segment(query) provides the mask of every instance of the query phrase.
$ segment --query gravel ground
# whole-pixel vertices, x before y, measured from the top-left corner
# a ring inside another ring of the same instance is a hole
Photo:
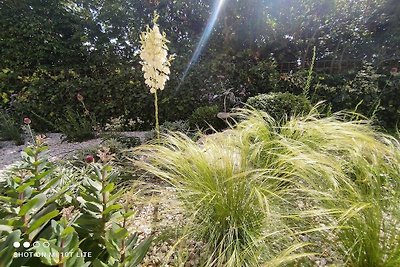
[[[98,145],[102,142],[101,138],[94,139],[82,142],[62,142],[62,135],[58,133],[48,133],[46,138],[46,142],[50,147],[48,154],[50,160],[53,161],[61,159],[76,152],[80,150]],[[30,140],[27,140],[25,145],[17,146],[11,141],[0,141],[0,178],[5,170],[9,168],[19,161],[21,157],[21,153],[25,146],[29,144]],[[123,132],[122,135],[139,137],[143,143],[146,133],[148,132]]]

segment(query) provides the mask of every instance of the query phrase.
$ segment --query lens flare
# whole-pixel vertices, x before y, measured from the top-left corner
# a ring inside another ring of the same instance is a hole
[[[183,74],[177,89],[179,89],[184,80],[189,72],[193,64],[197,61],[209,38],[216,22],[225,0],[217,0],[217,3],[214,8],[212,14],[207,23],[206,27],[194,52]]]

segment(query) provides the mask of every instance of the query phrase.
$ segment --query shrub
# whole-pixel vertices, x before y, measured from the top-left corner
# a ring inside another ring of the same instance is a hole
[[[377,109],[380,104],[380,93],[378,81],[381,76],[382,75],[378,74],[371,64],[365,64],[361,70],[356,74],[355,78],[347,83],[343,88],[343,92],[347,95],[347,99],[345,99],[346,108],[350,110],[355,110],[360,113],[366,116],[372,116]]]
[[[189,119],[189,124],[191,128],[196,129],[196,128],[204,130],[208,129],[211,127],[215,129],[215,130],[219,130],[223,129],[226,125],[225,125],[224,121],[218,118],[217,115],[220,110],[219,110],[218,106],[214,105],[210,106],[205,106],[197,108],[191,115]]]
[[[262,94],[249,98],[246,103],[252,107],[256,109],[264,111],[271,115],[275,120],[280,120],[286,117],[290,117],[295,115],[304,114],[308,113],[311,109],[311,105],[309,100],[305,97],[301,95],[295,95],[287,92],[283,93],[276,93]]]
[[[184,133],[188,133],[190,127],[189,126],[189,122],[185,120],[179,120],[177,121],[172,121],[174,122],[167,121],[162,124],[160,128],[161,130],[161,132],[166,133],[169,131],[178,131]]]
[[[398,74],[397,76],[385,77],[381,80],[382,86],[380,98],[381,100],[379,109],[377,115],[379,122],[379,124],[383,126],[387,129],[391,130],[395,129],[398,125],[400,121],[400,95],[398,91],[400,87],[400,77]]]
[[[86,116],[82,116],[77,112],[73,111],[72,109],[68,108],[66,111],[64,119],[58,121],[58,130],[64,135],[64,139],[68,141],[83,141],[91,139],[95,137],[94,126],[94,121],[90,117]]]
[[[121,135],[116,138],[116,141],[120,143],[124,146],[128,148],[136,147],[137,146],[141,144],[141,141],[139,137],[131,136],[127,136]]]
[[[397,97],[396,89],[391,86],[395,84],[395,77],[387,77],[377,72],[371,64],[364,64],[361,70],[353,74],[343,77],[338,75],[334,76],[337,81],[331,81],[332,77],[326,76],[320,76],[320,80],[312,94],[312,99],[327,101],[332,107],[333,111],[337,112],[343,110],[355,111],[365,116],[370,117],[377,115],[380,125],[387,127],[394,128],[398,119],[396,99]]]
[[[189,122],[185,120],[180,120],[176,121],[172,121],[174,122],[169,121],[165,121],[164,123],[160,125],[160,132],[164,134],[168,133],[169,132],[174,132],[178,131],[186,134],[191,135],[189,124]],[[155,130],[153,130],[146,133],[145,138],[147,140],[151,140],[155,138],[156,134]]]
[[[77,176],[62,177],[62,174],[71,174],[70,170],[64,172],[57,170],[57,166],[51,163],[43,156],[48,147],[43,144],[43,139],[39,137],[33,146],[25,148],[23,156],[24,162],[22,166],[16,169],[7,177],[5,191],[0,198],[0,266],[7,266],[72,266],[138,266],[143,259],[152,241],[151,236],[138,243],[138,233],[128,231],[127,224],[134,212],[128,199],[124,199],[124,191],[116,190],[114,181],[118,176],[112,167],[112,156],[105,150],[99,152],[100,161],[95,163],[93,159],[87,158],[88,163]],[[33,257],[13,257],[14,252],[24,252],[39,253]],[[28,241],[31,245],[25,249],[14,246],[14,242],[23,242]],[[87,256],[82,252],[90,252]]]
[[[246,85],[249,91],[247,95],[255,95],[263,92],[270,91],[274,91],[278,89],[279,77],[280,76],[275,60],[271,58],[260,60],[253,62],[246,62],[247,58],[241,58],[242,62],[236,64],[241,66],[233,66],[240,73],[233,73],[232,78],[234,78],[236,74],[242,79],[233,87],[237,87],[245,82],[247,83]]]
[[[113,153],[120,152],[124,149],[129,148],[135,147],[141,144],[141,141],[139,137],[135,136],[129,136],[122,133],[112,132],[105,132],[100,135],[103,140],[102,145],[103,146],[110,148]]]
[[[66,192],[68,188],[60,186],[60,179],[55,175],[55,169],[53,164],[48,162],[43,156],[47,148],[38,138],[35,146],[26,147],[22,155],[23,161],[22,166],[8,177],[4,191],[0,199],[0,209],[1,221],[0,242],[2,246],[7,245],[11,248],[13,247],[9,240],[5,238],[7,234],[15,235],[15,240],[19,241],[22,240],[30,242],[36,241],[50,220],[58,216],[59,212],[57,205],[54,201]],[[2,266],[8,266],[13,260],[13,257],[2,264]],[[21,263],[25,258],[16,258],[16,261],[20,263],[19,266],[26,265]],[[13,253],[18,249],[14,248],[4,253]]]
[[[22,130],[21,128],[9,115],[2,111],[0,111],[0,140],[10,140],[14,141],[16,145],[20,145],[24,144],[24,140],[22,134]]]
[[[82,241],[81,247],[92,251],[92,258],[94,266],[138,266],[144,257],[151,243],[152,238],[147,238],[138,244],[138,233],[132,233],[128,231],[127,224],[130,219],[135,213],[131,208],[132,204],[123,198],[124,190],[116,190],[116,186],[115,182],[118,177],[118,173],[113,170],[112,164],[113,157],[106,148],[98,153],[100,159],[97,163],[91,162],[82,180],[82,186],[80,187],[76,198],[71,200],[73,205],[79,208],[80,213],[74,222],[74,226]]]

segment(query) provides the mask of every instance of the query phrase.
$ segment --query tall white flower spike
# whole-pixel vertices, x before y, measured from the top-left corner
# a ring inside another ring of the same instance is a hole
[[[141,47],[140,48],[140,57],[146,85],[150,88],[150,93],[154,94],[156,127],[157,137],[160,141],[160,136],[158,116],[158,103],[157,90],[164,90],[165,85],[169,78],[171,62],[175,56],[171,55],[168,56],[168,49],[167,45],[168,41],[164,32],[161,33],[157,23],[159,16],[155,11],[153,22],[153,28],[150,28],[147,24],[146,31],[142,32],[140,38]]]
[[[173,55],[168,55],[168,50],[167,43],[169,42],[166,38],[165,32],[161,33],[157,21],[160,15],[155,14],[153,21],[153,29],[147,26],[146,31],[142,32],[140,38],[141,47],[140,48],[140,54],[142,69],[144,76],[146,85],[150,88],[150,92],[154,94],[158,90],[163,90],[165,86],[166,82],[169,78],[171,61],[173,60]]]

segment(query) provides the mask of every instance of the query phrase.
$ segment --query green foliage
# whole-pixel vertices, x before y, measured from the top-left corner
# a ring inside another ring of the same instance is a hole
[[[279,79],[285,63],[302,59],[300,69],[307,68],[312,57],[312,47],[317,46],[315,72],[319,69],[319,61],[326,61],[326,71],[345,71],[346,61],[363,59],[377,62],[398,58],[398,9],[394,0],[361,0],[356,2],[334,1],[314,1],[296,0],[285,4],[281,1],[252,0],[224,5],[219,22],[215,26],[213,35],[208,44],[210,49],[202,54],[202,59],[195,64],[179,88],[181,75],[190,59],[190,53],[200,38],[208,18],[212,12],[213,1],[208,0],[202,1],[121,1],[106,3],[91,0],[73,1],[68,2],[57,0],[50,2],[21,0],[16,4],[10,0],[5,0],[0,13],[0,45],[3,49],[0,58],[2,64],[0,74],[0,102],[2,107],[12,111],[15,117],[38,115],[46,119],[41,123],[34,122],[33,127],[37,130],[55,130],[58,121],[63,119],[66,106],[76,110],[75,95],[79,92],[84,95],[87,104],[100,126],[104,126],[110,119],[122,116],[135,119],[140,113],[140,120],[144,122],[137,129],[151,130],[154,119],[152,99],[142,81],[141,68],[135,53],[139,38],[139,33],[150,20],[149,14],[156,10],[160,16],[160,27],[164,29],[171,42],[170,51],[179,55],[171,67],[171,80],[160,97],[160,122],[187,119],[191,111],[198,107],[217,103],[222,107],[222,100],[217,97],[229,90],[242,101],[257,94],[289,89]],[[25,45],[27,36],[31,39],[29,49]],[[395,60],[388,60],[394,66],[398,64]],[[390,113],[391,117],[399,118],[396,113]],[[384,65],[385,71],[392,67]]]
[[[279,72],[277,71],[277,67],[275,59],[271,57],[263,60],[258,61],[252,66],[250,66],[249,71],[245,71],[242,73],[244,81],[247,78],[252,87],[259,93],[269,91],[275,91],[278,85],[279,76]],[[250,95],[255,95],[252,91]]]
[[[8,233],[8,235],[6,239],[0,245],[0,265],[2,266],[9,267],[12,262],[14,253],[16,250],[14,246],[13,247],[14,242],[19,242],[20,238],[21,232],[20,230],[15,230],[15,231]],[[2,227],[1,231],[4,231],[4,227]]]
[[[52,202],[66,191],[66,188],[59,188],[59,178],[54,173],[55,166],[42,157],[47,148],[42,144],[37,145],[25,148],[22,155],[23,159],[23,164],[7,181],[7,185],[4,194],[1,199],[2,203],[1,209],[2,225],[6,225],[12,228],[21,230],[21,236],[30,241],[34,240],[37,234],[41,231],[48,221],[58,215],[57,206]]]
[[[7,114],[3,111],[0,110],[0,140],[10,140],[14,141],[16,145],[20,145],[24,144],[24,142],[22,134],[22,130],[20,126]]]
[[[188,133],[189,129],[189,121],[179,120],[177,121],[172,121],[174,122],[167,121],[163,123],[160,127],[161,132],[166,133],[169,131],[174,131],[172,132],[178,131],[184,133]]]
[[[381,89],[381,95],[380,100],[381,98],[379,109],[377,113],[377,117],[379,121],[379,124],[390,130],[395,129],[398,125],[400,121],[400,96],[398,93],[400,86],[400,76],[396,75],[398,76],[393,76],[389,79],[385,78],[382,85],[383,89]]]
[[[124,266],[138,266],[144,257],[152,241],[151,237],[139,242],[137,233],[128,232],[127,227],[128,222],[134,214],[131,208],[131,203],[123,198],[124,191],[116,192],[114,180],[118,177],[111,165],[112,156],[105,150],[99,152],[100,162],[87,166],[77,175],[72,175],[77,169],[61,171],[43,156],[47,149],[41,137],[37,137],[34,145],[25,149],[23,155],[23,164],[15,170],[10,173],[6,180],[7,184],[0,198],[0,250],[2,266],[38,266],[38,261],[47,266]],[[13,258],[13,251],[20,252],[26,251],[38,253],[39,257],[19,257]],[[17,241],[21,242],[27,241],[31,244],[37,244],[25,250],[21,247],[16,250],[12,244]],[[69,174],[69,177],[62,177],[63,174]]]
[[[122,133],[112,132],[101,133],[101,137],[103,141],[100,146],[101,147],[105,147],[109,148],[111,153],[120,153],[125,149],[135,147],[141,144],[141,141],[139,137],[126,135]],[[99,149],[96,148],[94,152],[95,152]]]
[[[82,247],[86,249],[90,248],[93,252],[94,266],[101,264],[108,266],[137,266],[144,257],[151,243],[151,238],[148,238],[139,243],[137,233],[130,234],[127,229],[127,223],[134,213],[130,208],[129,203],[125,203],[121,202],[124,191],[117,192],[115,182],[117,174],[110,165],[110,161],[113,157],[106,151],[99,151],[100,160],[104,163],[94,163],[88,171],[88,175],[84,177],[77,196],[75,204],[80,208],[80,215],[76,218],[75,228],[83,240]]]
[[[365,64],[363,68],[357,73],[354,79],[350,81],[344,86],[343,90],[347,97],[344,102],[349,109],[354,109],[357,107],[356,111],[368,116],[373,115],[374,110],[376,110],[380,103],[379,104],[380,99],[378,83],[380,76],[375,70],[371,64]]]
[[[94,121],[89,117],[85,115],[83,116],[69,108],[66,110],[64,118],[59,120],[57,124],[58,129],[64,136],[65,140],[70,141],[84,141],[95,137],[94,126]]]
[[[180,120],[176,121],[172,121],[174,122],[166,121],[160,126],[160,132],[164,134],[168,133],[169,132],[180,132],[184,133],[188,135],[192,135],[192,133],[189,125],[189,121],[185,120]],[[153,130],[146,134],[146,140],[150,140],[155,138],[156,134],[154,130]]]
[[[11,174],[0,200],[1,204],[0,210],[1,218],[1,241],[7,243],[7,239],[5,240],[5,234],[18,231],[20,236],[19,240],[25,240],[31,243],[39,238],[50,220],[58,216],[59,212],[58,208],[54,201],[62,196],[67,191],[67,187],[60,185],[60,178],[55,173],[55,166],[47,161],[43,156],[47,148],[38,138],[35,145],[25,148],[22,155],[23,161],[22,165],[18,170]],[[14,259],[11,258],[9,264]]]
[[[141,143],[141,141],[139,137],[131,136],[127,136],[121,135],[116,138],[116,141],[120,143],[127,148],[132,148],[140,145]]]
[[[85,263],[84,257],[82,257],[83,251],[79,247],[79,239],[78,235],[75,230],[71,225],[72,222],[69,222],[65,216],[71,216],[67,214],[61,218],[59,222],[52,220],[50,225],[51,229],[51,235],[48,239],[42,238],[38,241],[39,245],[35,248],[35,252],[41,255],[40,259],[43,264],[47,266],[61,265],[62,266],[90,266],[89,262]],[[49,246],[46,244],[47,242]]]
[[[356,73],[344,76],[340,75],[333,76],[320,74],[316,76],[314,89],[311,92],[313,101],[326,101],[332,107],[333,111],[347,110],[356,112],[373,119],[375,124],[382,126],[388,130],[394,130],[399,120],[399,115],[398,94],[396,93],[399,87],[400,78],[396,75],[386,75],[379,73],[369,64],[364,64],[363,68]]]
[[[206,130],[212,128],[216,130],[220,130],[224,128],[225,124],[224,121],[218,118],[217,115],[220,111],[219,107],[217,105],[214,105],[210,106],[205,106],[197,108],[191,115],[189,119],[189,126],[193,129],[199,129]]]
[[[303,95],[295,95],[287,92],[283,93],[277,92],[279,93],[262,94],[249,98],[246,103],[250,106],[256,109],[264,111],[271,115],[274,119],[279,120],[296,115],[307,114],[311,109],[311,104],[307,98]]]
[[[315,191],[315,203],[321,208],[320,212],[325,211],[333,212],[324,222],[334,221],[333,225],[340,225],[333,228],[334,242],[339,245],[335,247],[345,262],[352,266],[396,266],[400,260],[399,249],[399,237],[394,233],[400,222],[400,215],[395,207],[398,206],[400,180],[398,179],[400,171],[399,165],[400,155],[397,141],[389,136],[375,132],[368,122],[359,121],[349,122],[342,122],[343,115],[336,114],[336,116],[318,119],[312,115],[302,119],[292,119],[276,129],[270,118],[250,115],[250,119],[237,126],[249,134],[245,140],[259,140],[263,142],[261,149],[263,156],[257,157],[259,164],[265,164],[265,159],[269,159],[268,153],[276,154],[282,149],[296,158],[291,164],[299,171],[306,171],[309,177],[301,184]],[[280,148],[275,146],[277,138]],[[328,233],[325,238],[332,238]],[[296,170],[289,169],[290,174]]]

